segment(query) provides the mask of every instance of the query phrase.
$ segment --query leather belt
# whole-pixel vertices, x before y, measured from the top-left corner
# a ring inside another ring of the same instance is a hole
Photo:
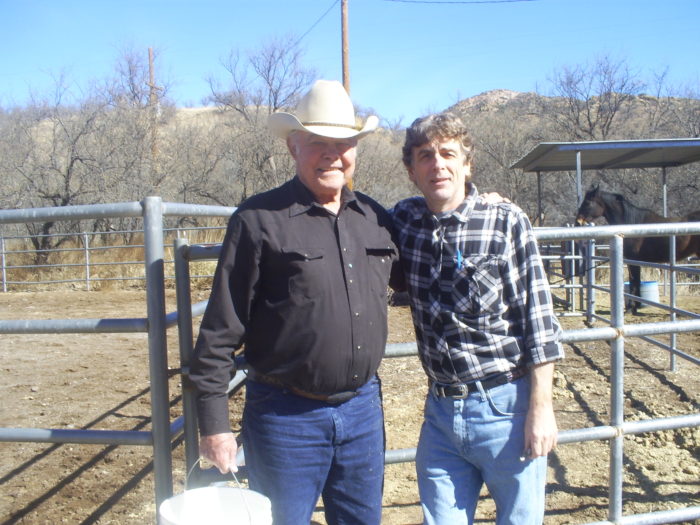
[[[272,376],[257,373],[253,369],[249,369],[248,374],[248,378],[254,381],[283,389],[297,396],[313,400],[325,402],[331,404],[339,404],[347,401],[357,396],[359,392],[353,391],[346,391],[329,394],[319,394],[306,391],[290,385],[286,384],[279,379]]]
[[[469,393],[478,392],[477,381],[467,383],[451,384],[444,384],[436,382],[431,382],[430,389],[435,396],[443,398],[446,397],[462,399],[467,397]],[[527,368],[521,368],[510,371],[501,373],[479,380],[484,390],[488,390],[495,387],[509,383],[524,376],[527,372]]]

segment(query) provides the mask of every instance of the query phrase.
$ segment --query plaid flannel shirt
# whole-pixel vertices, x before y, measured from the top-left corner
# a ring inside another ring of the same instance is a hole
[[[486,206],[480,198],[473,183],[469,194],[461,206],[454,211],[436,215],[429,210],[423,197],[415,197],[401,201],[394,208],[394,222],[408,288],[420,356],[427,375],[434,381],[447,384],[464,383],[519,368],[560,360],[564,352],[559,341],[561,329],[553,311],[550,291],[531,224],[522,210],[509,202]]]

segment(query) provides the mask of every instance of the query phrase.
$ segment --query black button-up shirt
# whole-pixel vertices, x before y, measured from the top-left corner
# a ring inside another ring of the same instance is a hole
[[[379,204],[363,194],[343,189],[341,209],[336,215],[315,202],[310,191],[296,177],[278,188],[251,198],[242,204],[231,218],[223,243],[210,298],[200,329],[189,376],[199,391],[198,408],[201,432],[205,435],[229,431],[226,389],[231,376],[233,351],[244,344],[246,361],[256,372],[275,377],[283,383],[312,393],[327,394],[356,389],[374,376],[382,358],[387,338],[387,289],[392,271],[397,284],[401,282],[398,251],[391,234],[391,217]]]

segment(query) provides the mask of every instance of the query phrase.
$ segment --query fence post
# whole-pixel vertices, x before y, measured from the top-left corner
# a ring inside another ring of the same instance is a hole
[[[7,287],[6,266],[5,245],[5,241],[4,237],[0,236],[0,260],[2,271],[2,278],[3,292],[7,292]]]
[[[174,242],[174,251],[178,326],[181,372],[181,381],[184,425],[185,458],[186,468],[185,472],[189,473],[199,458],[198,431],[196,408],[196,393],[189,378],[189,372],[193,348],[192,308],[190,284],[190,271],[188,255],[189,245],[188,240],[178,235]]]
[[[593,316],[595,315],[596,291],[594,287],[596,283],[596,268],[594,265],[594,259],[596,246],[595,239],[587,239],[587,247],[585,255],[584,253],[585,267],[584,266],[587,294],[587,299],[586,316],[588,324],[591,325],[593,321]]]
[[[576,254],[575,240],[570,240],[567,244],[568,247],[564,256],[570,257],[567,273],[565,277],[566,288],[571,290],[571,296],[570,309],[571,313],[576,312],[576,307],[577,293],[575,287],[573,286],[575,282]]]
[[[676,236],[672,235],[669,239],[669,295],[670,317],[670,322],[675,322],[676,318],[676,272],[675,268],[676,262]],[[677,341],[676,332],[670,334],[670,344],[671,348],[670,357],[670,371],[674,372],[677,370],[676,355],[675,353]]]
[[[622,236],[618,234],[611,239],[610,267],[611,299],[611,326],[616,329],[622,330],[624,326],[624,307],[623,240]],[[619,430],[624,421],[624,335],[619,335],[611,341],[611,404],[610,425]],[[622,516],[623,460],[624,435],[618,433],[610,441],[610,460],[609,464],[610,474],[609,499],[608,519],[614,523],[618,523]]]
[[[172,495],[172,458],[170,432],[166,323],[164,281],[163,210],[161,197],[149,196],[142,201],[144,228],[144,241],[147,299],[149,360],[151,400],[152,431],[154,454],[154,467],[156,506]]]
[[[84,253],[85,267],[86,287],[87,291],[90,291],[90,269],[89,246],[89,239],[87,233],[83,231]]]

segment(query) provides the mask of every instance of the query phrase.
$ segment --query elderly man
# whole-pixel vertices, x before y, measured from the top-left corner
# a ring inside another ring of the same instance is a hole
[[[226,389],[233,370],[232,353],[243,345],[249,368],[242,436],[251,487],[271,498],[275,525],[308,523],[320,495],[323,499],[328,524],[380,524],[383,477],[384,433],[380,385],[376,373],[385,348],[387,333],[386,289],[391,277],[400,285],[402,278],[389,215],[376,201],[347,187],[355,169],[357,141],[377,127],[377,117],[369,117],[362,127],[357,126],[352,102],[339,82],[318,80],[292,113],[272,113],[267,124],[275,135],[285,139],[296,166],[296,176],[278,188],[247,199],[230,219],[214,280],[211,297],[201,325],[190,376],[197,388],[201,454],[224,472],[235,468],[236,440],[230,430]]]
[[[394,221],[406,277],[420,356],[430,384],[416,460],[419,488],[426,525],[472,525],[481,487],[485,482],[497,506],[496,524],[535,525],[543,521],[547,454],[556,443],[557,429],[552,403],[552,381],[554,362],[564,357],[558,340],[561,330],[554,315],[551,298],[532,228],[524,212],[508,202],[494,204],[481,199],[471,179],[473,144],[461,120],[449,113],[418,119],[408,128],[402,155],[409,177],[424,195],[402,201],[394,208]]]

